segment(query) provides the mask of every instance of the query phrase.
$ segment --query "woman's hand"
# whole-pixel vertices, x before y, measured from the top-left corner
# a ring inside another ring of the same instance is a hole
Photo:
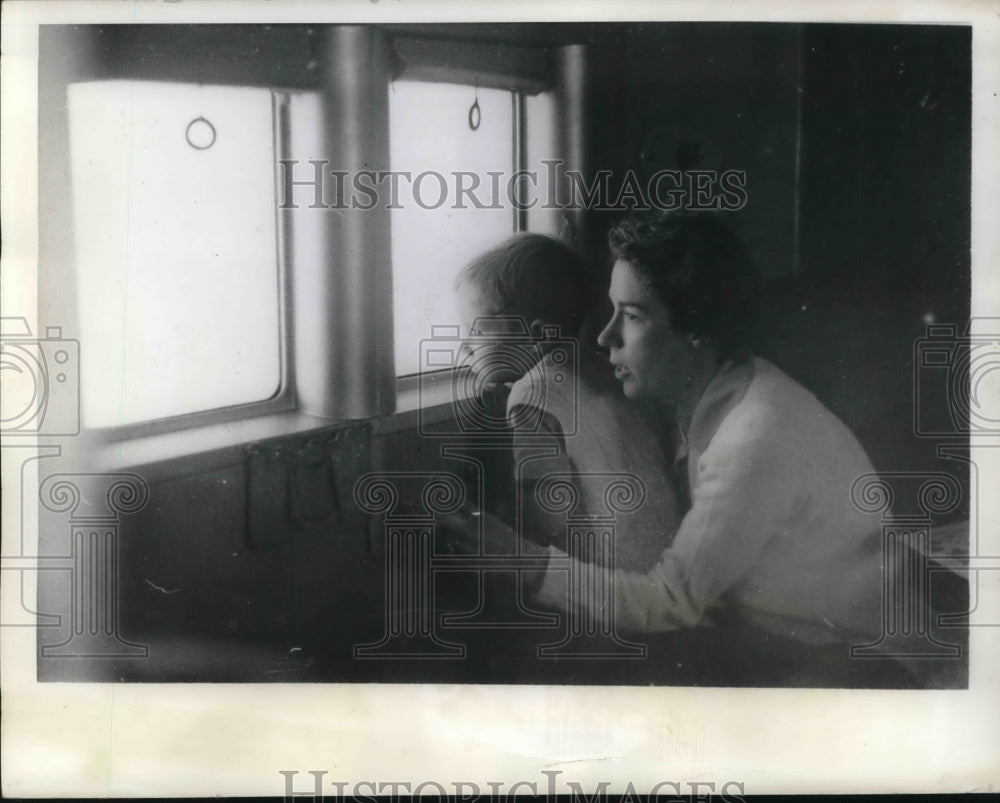
[[[519,537],[516,531],[494,516],[482,512],[476,508],[468,506],[454,513],[437,516],[437,540],[440,551],[447,554],[478,554],[493,555],[516,554]]]
[[[458,512],[437,517],[437,551],[447,554],[481,555],[514,555],[519,553],[525,557],[548,557],[548,551],[534,542],[519,537],[516,531],[500,520],[475,508],[466,507]],[[544,579],[545,570],[537,564],[520,570],[525,587],[533,593],[539,589]]]

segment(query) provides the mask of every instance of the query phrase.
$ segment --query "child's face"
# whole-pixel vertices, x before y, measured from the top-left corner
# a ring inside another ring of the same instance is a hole
[[[521,378],[524,374],[540,357],[527,341],[524,324],[507,312],[500,313],[488,307],[484,302],[478,288],[468,281],[458,287],[458,305],[461,322],[464,364],[469,366],[476,378],[486,384],[496,384],[513,382]]]

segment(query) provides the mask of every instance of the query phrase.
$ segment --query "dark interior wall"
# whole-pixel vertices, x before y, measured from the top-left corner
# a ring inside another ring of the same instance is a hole
[[[472,461],[442,456],[445,445],[460,451],[464,440],[421,435],[415,427],[367,438],[355,462],[336,461],[328,485],[302,479],[314,464],[292,459],[256,478],[249,462],[150,482],[149,504],[119,520],[117,545],[119,631],[124,640],[149,647],[149,659],[69,661],[49,658],[39,661],[40,677],[46,680],[84,680],[111,675],[124,680],[280,681],[331,678],[364,680],[399,671],[398,662],[356,662],[353,646],[378,642],[386,632],[386,520],[382,514],[367,515],[355,502],[354,484],[370,470],[398,474],[404,488],[396,516],[420,507],[419,483],[407,483],[405,475],[454,474],[470,491],[473,504],[483,474],[487,491],[484,509],[505,516],[498,490],[512,474],[503,449],[472,452]],[[73,554],[72,525],[65,513],[41,510],[41,554],[54,558]],[[331,488],[336,510],[329,523],[314,527],[295,526],[294,496],[298,493],[324,494]],[[439,603],[467,611],[476,607],[478,588],[467,574],[438,581]],[[63,611],[72,595],[70,572],[47,572],[39,589],[39,611]],[[68,640],[79,607],[59,624],[39,630],[39,645],[50,647]],[[472,681],[483,669],[474,657],[459,667]],[[99,501],[101,485],[91,495],[84,491],[84,509]],[[287,452],[291,439],[280,439],[264,446]],[[477,652],[479,661],[492,660],[488,644]],[[488,634],[469,632],[469,641],[488,642]],[[454,433],[454,427],[444,422],[436,430]],[[263,531],[255,515],[270,518]],[[268,499],[250,497],[266,491]],[[454,677],[453,663],[444,676]]]
[[[934,312],[941,321],[968,317],[970,253],[971,109],[971,28],[954,26],[806,26],[805,41],[802,181],[803,267],[822,276],[830,286],[846,285],[860,296],[881,289],[880,302],[892,296]]]
[[[618,185],[631,170],[645,183],[656,170],[676,170],[686,167],[685,148],[696,147],[694,168],[715,171],[737,170],[746,172],[746,206],[731,214],[731,223],[753,249],[765,275],[783,275],[796,270],[795,216],[797,165],[801,35],[799,25],[681,23],[622,26],[615,35],[595,42],[593,141],[595,167],[610,169]],[[607,228],[623,213],[608,210],[594,224],[602,248]]]
[[[595,61],[591,134],[595,168],[612,169],[619,184],[626,171],[649,171],[641,156],[650,134],[667,144],[657,166],[678,168],[676,145],[689,140],[701,145],[701,167],[747,171],[747,205],[730,219],[753,249],[766,277],[782,277],[797,273],[859,297],[884,289],[884,296],[936,304],[939,318],[968,315],[971,88],[971,29],[956,26],[732,24],[620,25],[592,43]],[[594,228],[602,232],[622,213],[605,211]]]
[[[797,275],[770,283],[761,330],[760,349],[811,389],[849,425],[869,451],[878,470],[955,470],[966,484],[966,472],[937,458],[939,440],[917,437],[914,408],[920,371],[913,356],[929,322],[954,323],[963,331],[970,313],[971,29],[962,27],[807,25],[803,29],[803,93],[800,200],[800,269]]]
[[[933,441],[916,439],[912,433],[913,343],[923,332],[925,312],[956,322],[969,315],[970,30],[965,29],[829,26],[674,26],[615,26],[607,36],[590,38],[595,57],[592,135],[595,168],[642,170],[641,145],[651,129],[701,139],[707,160],[747,171],[748,205],[736,223],[770,273],[759,349],[811,389],[855,430],[880,469],[940,468]],[[383,555],[369,528],[354,526],[322,536],[303,536],[265,547],[248,544],[247,465],[240,463],[205,473],[161,479],[153,484],[149,506],[122,521],[120,566],[122,626],[126,636],[162,646],[179,637],[204,647],[179,649],[141,679],[154,679],[163,666],[180,676],[223,680],[237,675],[282,680],[284,670],[305,678],[325,662],[347,662],[352,644],[379,637],[383,624]],[[371,458],[385,470],[457,470],[412,428],[374,438]],[[52,554],[66,552],[65,522],[54,514],[41,522]],[[258,645],[267,653],[299,655],[316,663],[287,667],[259,657]],[[599,241],[614,215],[594,212],[590,227]],[[55,677],[73,668],[52,663],[42,669]]]

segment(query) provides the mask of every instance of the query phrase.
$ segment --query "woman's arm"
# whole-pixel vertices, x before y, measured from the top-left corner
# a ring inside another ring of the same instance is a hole
[[[617,623],[624,629],[642,632],[657,632],[702,624],[712,606],[750,571],[773,536],[786,526],[798,481],[795,455],[781,445],[781,423],[772,416],[744,417],[726,420],[698,460],[690,508],[684,517],[670,547],[662,553],[656,565],[646,572],[630,572],[610,567],[604,571],[614,571]],[[571,558],[561,549],[548,546],[549,566],[541,580],[538,597],[541,602],[559,608],[582,606],[596,616],[604,603],[599,592],[593,599],[586,597],[588,585],[577,588],[578,599],[568,599]],[[457,538],[457,551],[478,551],[480,529],[491,544],[490,552],[516,552],[517,532],[488,518],[457,517],[444,524],[465,532]],[[521,554],[539,554],[542,550],[533,534],[549,535],[557,524],[550,524],[543,531],[524,528]],[[565,520],[558,523],[565,532]]]
[[[691,508],[683,520],[671,547],[664,551],[658,564],[647,572],[630,572],[605,566],[595,570],[614,572],[617,625],[626,631],[659,632],[701,624],[712,607],[754,565],[770,538],[780,527],[789,505],[787,473],[794,468],[776,462],[774,456],[755,445],[721,447],[716,455],[707,452],[699,463],[699,474]],[[520,539],[521,554],[533,557],[548,556],[547,569],[536,566],[523,570],[527,588],[537,588],[539,602],[561,609],[582,605],[591,615],[600,616],[604,602],[597,583],[595,597],[588,596],[586,584],[577,589],[578,598],[569,600],[569,576],[574,560],[557,547],[543,547],[528,538]],[[478,552],[481,539],[487,552],[498,554],[517,552],[518,532],[493,517],[467,511],[441,519],[447,547],[454,552]]]
[[[691,508],[683,519],[671,547],[665,550],[656,566],[646,573],[615,570],[616,621],[622,628],[642,632],[656,632],[698,625],[721,597],[751,569],[769,540],[780,528],[789,507],[788,468],[760,440],[740,443],[733,440],[712,444],[699,461]],[[577,590],[578,599],[568,600],[568,572],[557,569],[559,564],[566,565],[569,557],[551,549],[553,567],[546,573],[538,595],[541,602],[560,607],[579,605],[598,616],[602,603],[599,592],[594,599],[588,598],[586,586]]]

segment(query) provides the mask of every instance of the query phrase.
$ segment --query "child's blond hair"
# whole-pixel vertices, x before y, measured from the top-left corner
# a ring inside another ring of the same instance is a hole
[[[535,320],[560,326],[561,336],[576,337],[588,312],[590,301],[589,279],[583,261],[577,252],[561,240],[537,233],[520,233],[479,256],[461,271],[456,282],[456,288],[471,282],[478,291],[486,314],[521,316],[529,326]]]

